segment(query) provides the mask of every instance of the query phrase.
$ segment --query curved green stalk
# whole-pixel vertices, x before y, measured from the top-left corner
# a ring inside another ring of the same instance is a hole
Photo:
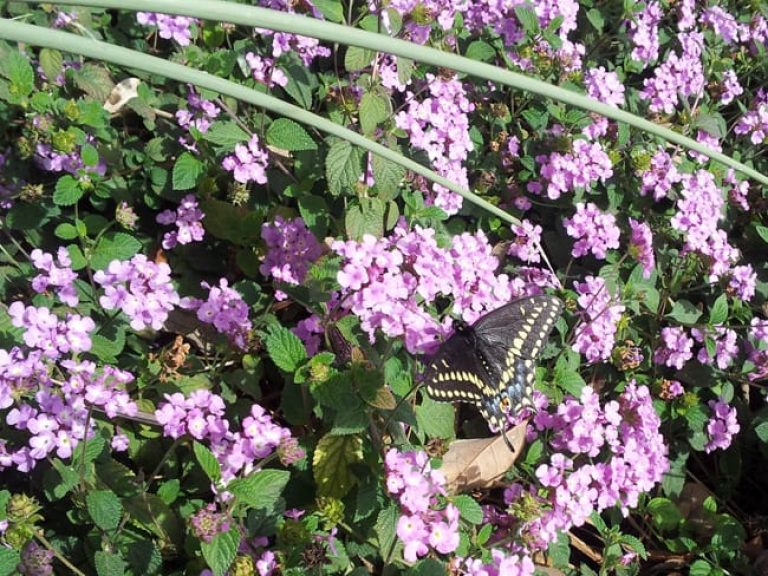
[[[391,161],[455,192],[471,202],[511,224],[520,224],[518,219],[422,165],[362,135],[329,120],[276,98],[227,80],[172,62],[125,48],[68,33],[0,18],[0,38],[64,51],[170,78],[182,83],[188,83],[253,104],[340,138]]]
[[[391,37],[304,16],[216,0],[60,0],[56,4],[110,8],[124,10],[145,11],[190,16],[213,21],[228,22],[309,36],[330,42],[356,46],[375,51],[388,53],[436,66],[450,69],[533,93],[584,109],[653,134],[670,142],[701,153],[767,185],[768,177],[722,153],[713,150],[685,136],[640,117],[604,104],[585,96],[545,82],[477,61]],[[30,4],[41,0],[20,0]]]

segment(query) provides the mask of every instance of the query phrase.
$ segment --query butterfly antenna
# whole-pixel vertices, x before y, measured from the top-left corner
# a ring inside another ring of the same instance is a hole
[[[507,431],[505,428],[502,432],[502,435],[506,444],[509,449],[513,454],[516,452],[508,436],[507,435]]]

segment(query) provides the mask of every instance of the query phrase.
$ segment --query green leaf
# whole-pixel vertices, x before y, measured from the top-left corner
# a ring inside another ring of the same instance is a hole
[[[701,315],[701,311],[690,302],[686,300],[679,300],[674,303],[672,310],[667,314],[667,318],[671,318],[684,325],[693,325],[698,321]]]
[[[347,72],[352,72],[360,70],[370,66],[375,56],[375,52],[364,48],[353,46],[348,46],[345,55],[344,65]]]
[[[320,11],[325,19],[335,23],[344,23],[344,13],[342,4],[337,0],[314,0],[313,3],[315,7]]]
[[[712,306],[710,311],[709,322],[712,325],[721,325],[728,319],[728,302],[726,294],[721,294],[715,301]]]
[[[57,181],[53,197],[54,203],[59,206],[70,206],[75,204],[80,200],[84,193],[79,184],[79,181],[71,175],[68,174],[63,176]]]
[[[55,80],[59,74],[63,72],[63,58],[61,53],[57,50],[46,48],[41,48],[39,56],[40,66],[48,80],[51,81]]]
[[[214,122],[205,133],[202,134],[203,139],[216,145],[232,150],[237,144],[245,142],[250,139],[250,135],[236,123],[232,121],[226,121],[224,122]]]
[[[363,171],[361,163],[362,159],[362,154],[359,148],[344,140],[335,140],[328,150],[325,163],[326,178],[329,190],[333,195],[338,196],[344,193],[349,193],[353,192]]]
[[[111,490],[94,490],[87,493],[86,498],[86,503],[89,514],[97,526],[104,531],[110,531],[116,529],[119,525],[123,509],[119,498]]]
[[[60,209],[55,206],[47,208],[39,204],[32,204],[17,202],[8,212],[6,218],[6,224],[10,230],[30,230],[42,228],[50,219],[60,214]]]
[[[201,467],[211,482],[215,484],[221,479],[221,469],[220,464],[213,453],[205,446],[199,442],[194,441],[193,446],[193,450],[196,458]]]
[[[676,528],[683,518],[678,509],[672,501],[668,499],[658,497],[651,500],[648,505],[648,510],[651,514],[654,525],[661,531],[670,531]]]
[[[340,498],[344,497],[351,489],[357,480],[351,471],[351,466],[363,460],[362,441],[360,437],[350,435],[340,436],[326,435],[317,444],[312,460],[313,473],[319,495]]]
[[[18,551],[4,547],[0,547],[0,576],[9,576],[18,574],[17,567],[20,561],[20,556]]]
[[[112,260],[127,260],[137,254],[141,249],[141,243],[134,237],[128,233],[120,232],[107,232],[100,240],[91,258],[91,266],[96,270],[100,270],[106,268]]]
[[[34,82],[35,78],[34,71],[27,57],[21,54],[16,50],[11,50],[7,55],[2,65],[3,74],[8,78],[11,83],[13,92],[15,96],[27,96],[34,88]]]
[[[768,443],[768,422],[763,421],[755,427],[754,430],[758,438],[764,443]]]
[[[240,534],[237,528],[230,529],[230,531],[218,534],[214,537],[210,543],[202,542],[200,545],[203,556],[207,564],[215,576],[223,576],[231,566],[234,560],[240,544]]]
[[[322,196],[309,195],[301,197],[298,201],[299,211],[301,216],[305,224],[317,238],[322,238],[326,236],[330,223],[328,204]]]
[[[95,554],[95,565],[98,576],[123,576],[126,568],[126,563],[120,555],[119,553],[110,553],[99,550]]]
[[[428,436],[449,439],[455,436],[454,424],[455,414],[455,410],[452,404],[448,403],[437,402],[425,395],[422,405],[416,406],[417,421],[419,424],[419,429]]]
[[[700,559],[695,561],[690,565],[688,574],[691,576],[709,576],[713,574],[714,568],[708,561]]]
[[[757,233],[764,242],[768,243],[768,227],[757,225],[755,229]]]
[[[554,382],[557,387],[577,398],[581,396],[581,393],[586,384],[582,376],[576,370],[560,369],[555,372]]]
[[[588,10],[586,14],[588,21],[590,22],[597,32],[602,32],[604,25],[605,21],[601,13],[598,9],[593,8]]]
[[[470,496],[466,495],[459,495],[452,498],[451,502],[458,508],[461,518],[474,525],[482,524],[483,520],[483,512],[482,508],[478,502]]]
[[[200,175],[204,172],[205,168],[202,162],[189,152],[184,152],[176,161],[173,168],[172,181],[173,190],[186,190],[194,188]]]
[[[283,68],[288,78],[288,82],[284,88],[285,92],[295,100],[298,105],[307,110],[312,109],[312,87],[314,78],[305,66],[297,64],[291,64]]]
[[[530,37],[539,33],[540,29],[538,18],[534,10],[524,5],[519,5],[514,8],[515,15],[520,22],[523,28]]]
[[[290,473],[286,471],[267,469],[254,472],[245,478],[234,479],[227,484],[227,491],[231,492],[238,500],[248,508],[261,509],[272,509],[279,498],[290,477]]]
[[[373,153],[371,160],[373,175],[376,189],[379,197],[383,200],[391,200],[397,197],[399,192],[399,188],[406,174],[406,169],[402,166],[392,161],[377,155]]]
[[[215,237],[242,246],[251,246],[260,239],[261,229],[265,214],[258,210],[249,210],[244,206],[235,206],[222,200],[209,199],[201,202],[200,206],[206,216],[203,222],[206,231]]]
[[[303,127],[295,121],[285,118],[280,118],[271,123],[267,129],[266,134],[266,139],[267,143],[278,148],[289,151],[294,151],[317,150],[317,144]]]
[[[303,364],[307,357],[306,350],[301,340],[292,332],[286,328],[281,326],[275,326],[270,331],[265,340],[266,347],[270,357],[277,366],[282,370],[289,373],[293,373]]]
[[[360,198],[358,202],[350,205],[347,210],[345,221],[346,232],[349,238],[360,242],[367,233],[378,238],[382,237],[384,233],[384,225],[386,208],[383,202],[378,198]]]
[[[409,576],[446,576],[447,573],[444,564],[434,559],[429,558],[419,561],[406,572]]]
[[[101,65],[91,63],[87,63],[78,69],[72,72],[76,86],[85,92],[98,103],[103,103],[109,96],[114,84],[107,69]],[[100,109],[102,104],[98,104]]]
[[[70,240],[74,239],[78,237],[78,231],[76,227],[72,224],[68,223],[61,223],[55,228],[54,233],[57,238],[65,240]]]
[[[394,505],[389,506],[389,507],[382,509],[377,518],[375,526],[375,530],[381,556],[386,560],[388,560],[394,546],[396,538],[396,534],[397,522],[400,515],[398,507]]]
[[[111,361],[117,358],[123,350],[125,346],[125,329],[119,329],[111,330],[106,327],[102,327],[99,332],[91,336],[92,346],[89,353],[95,356],[105,362]]]
[[[384,122],[391,115],[391,106],[389,100],[380,94],[372,91],[364,93],[360,101],[359,118],[363,134],[371,136],[379,124]]]
[[[496,50],[489,44],[481,40],[477,40],[470,43],[465,54],[466,57],[477,61],[486,62],[494,62],[496,55]]]

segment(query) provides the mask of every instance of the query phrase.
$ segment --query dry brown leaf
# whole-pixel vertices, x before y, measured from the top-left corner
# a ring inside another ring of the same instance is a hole
[[[486,489],[491,488],[499,484],[504,475],[512,466],[521,453],[525,438],[526,422],[506,432],[515,452],[511,452],[504,439],[501,435],[495,437],[479,439],[459,440],[452,442],[448,451],[443,457],[443,464],[440,470],[445,476],[449,492],[454,493],[476,489]]]
[[[132,77],[123,80],[114,86],[109,96],[103,106],[106,111],[112,114],[119,112],[128,101],[138,96],[137,89],[141,81],[137,78]]]

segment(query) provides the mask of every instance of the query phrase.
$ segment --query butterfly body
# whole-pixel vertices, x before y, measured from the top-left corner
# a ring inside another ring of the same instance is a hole
[[[509,416],[530,405],[535,379],[535,362],[562,310],[562,302],[553,296],[539,295],[515,300],[481,317],[471,326],[460,322],[454,334],[445,341],[427,366],[425,378],[427,392],[435,400],[447,402],[459,401],[475,404],[492,429],[504,430]]]

